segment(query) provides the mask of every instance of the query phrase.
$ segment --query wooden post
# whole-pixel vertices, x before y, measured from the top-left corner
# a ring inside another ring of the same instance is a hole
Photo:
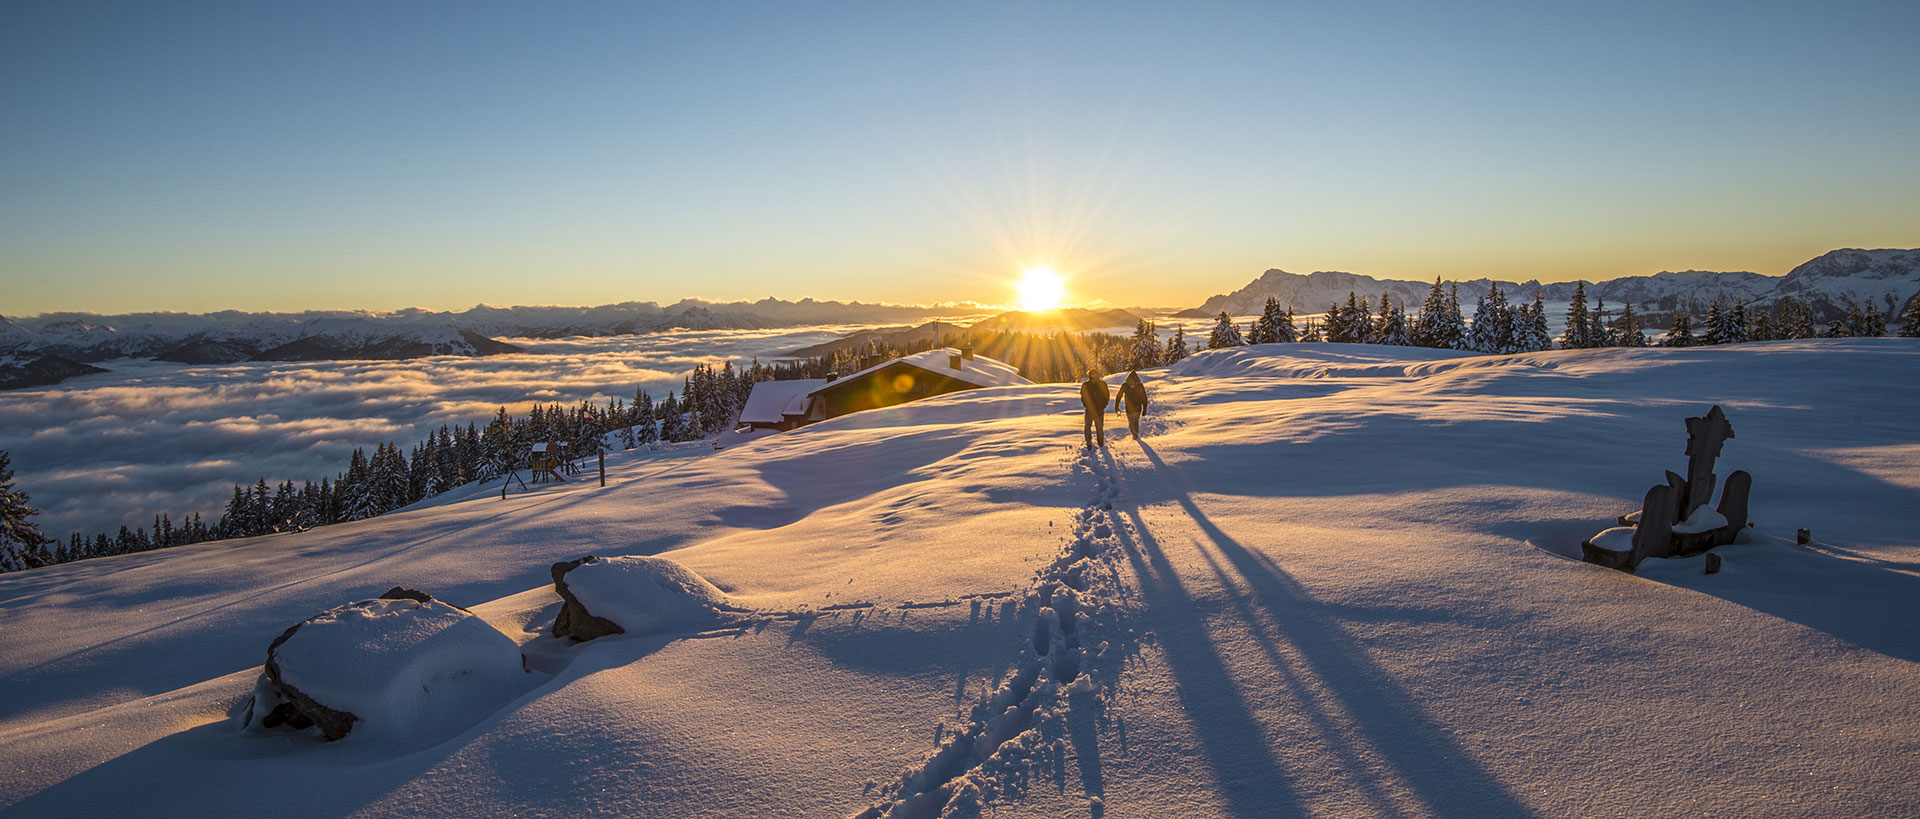
[[[604,450],[598,454],[598,462],[600,486],[605,488],[606,484],[605,459]]]

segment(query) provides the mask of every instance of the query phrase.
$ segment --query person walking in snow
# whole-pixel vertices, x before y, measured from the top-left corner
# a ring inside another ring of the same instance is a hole
[[[1133,438],[1138,439],[1140,434],[1139,425],[1140,419],[1148,403],[1144,385],[1136,371],[1131,370],[1114,397],[1114,406],[1117,413],[1124,404],[1129,431]]]
[[[1097,432],[1099,446],[1105,447],[1104,430],[1104,413],[1110,397],[1108,387],[1100,377],[1096,368],[1088,368],[1085,380],[1080,385],[1081,396],[1085,412],[1083,430],[1085,441],[1084,447],[1090,449],[1094,446],[1094,437]]]

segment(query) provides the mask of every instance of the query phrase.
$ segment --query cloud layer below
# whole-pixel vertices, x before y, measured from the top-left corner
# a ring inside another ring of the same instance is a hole
[[[101,363],[111,372],[41,389],[0,392],[0,450],[10,451],[17,485],[42,512],[34,521],[52,538],[149,524],[162,511],[176,517],[198,511],[210,525],[237,483],[315,480],[341,472],[352,449],[391,440],[407,448],[441,424],[484,423],[500,407],[521,415],[534,403],[630,400],[638,387],[657,398],[680,389],[685,373],[698,364],[773,358],[785,351],[839,337],[860,327],[832,326],[762,331],[707,331],[561,340],[511,339],[527,353],[484,358],[444,357],[400,361],[305,362],[194,366],[128,359]]]

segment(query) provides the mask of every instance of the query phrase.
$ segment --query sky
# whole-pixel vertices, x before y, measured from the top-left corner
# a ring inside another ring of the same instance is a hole
[[[1407,278],[1600,279],[1690,268],[1777,274],[1835,247],[1920,247],[1920,50],[1911,47],[1920,5],[1907,2],[1772,3],[910,4],[99,3],[0,3],[0,315],[61,311],[382,309],[783,297],[915,303],[1011,303],[1023,268],[1055,268],[1074,302],[1189,307],[1275,268]]]

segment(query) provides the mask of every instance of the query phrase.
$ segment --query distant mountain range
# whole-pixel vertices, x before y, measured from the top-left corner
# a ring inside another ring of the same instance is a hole
[[[664,307],[650,301],[590,307],[530,306],[501,307],[482,305],[458,313],[411,309],[394,312],[314,311],[292,314],[227,311],[209,314],[147,313],[104,316],[88,313],[55,313],[26,318],[0,317],[0,389],[52,384],[66,377],[102,371],[82,364],[121,358],[147,358],[191,364],[224,364],[246,361],[395,360],[444,355],[483,356],[517,352],[523,349],[496,338],[550,338],[636,334],[682,329],[753,329],[820,324],[892,321],[951,313],[962,308],[765,299],[755,302],[715,303],[688,299]]]
[[[1877,249],[1837,249],[1798,266],[1784,276],[1769,276],[1751,272],[1670,271],[1585,283],[1590,306],[1598,298],[1615,310],[1629,301],[1647,326],[1665,327],[1677,307],[1699,313],[1714,299],[1767,306],[1788,295],[1810,306],[1818,322],[1843,317],[1851,304],[1873,301],[1884,312],[1898,312],[1920,292],[1920,250]],[[1370,298],[1376,305],[1383,292],[1416,311],[1429,293],[1431,281],[1381,279],[1349,273],[1324,271],[1301,275],[1273,268],[1234,293],[1213,296],[1200,306],[1174,314],[1179,317],[1212,317],[1223,311],[1236,316],[1259,314],[1270,295],[1300,314],[1322,313],[1331,305],[1343,303],[1350,291]],[[1538,292],[1556,316],[1573,298],[1575,282],[1498,282],[1484,278],[1458,282],[1463,309],[1470,313],[1475,301],[1497,284],[1514,301],[1530,300]]]
[[[859,351],[874,343],[904,347],[915,342],[936,341],[943,336],[966,332],[1078,333],[1109,329],[1131,330],[1141,317],[1124,309],[1095,310],[1067,308],[1041,313],[1009,311],[966,325],[937,321],[911,327],[893,327],[859,331],[835,340],[790,351],[787,355],[796,358],[809,358],[830,355],[842,349]]]

